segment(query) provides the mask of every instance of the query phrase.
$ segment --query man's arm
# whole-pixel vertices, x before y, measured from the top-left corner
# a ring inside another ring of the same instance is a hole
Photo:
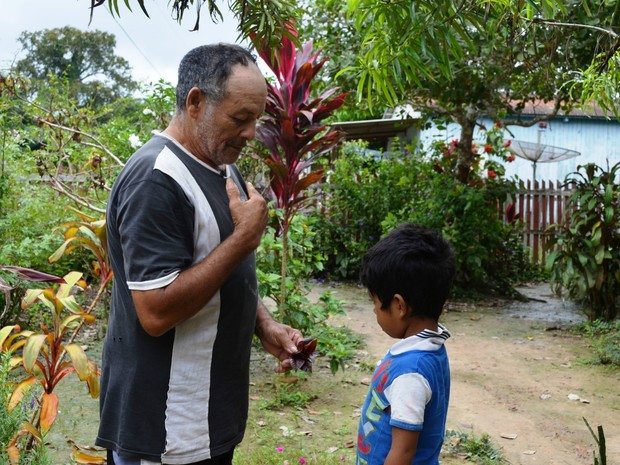
[[[407,430],[395,427],[392,427],[392,442],[390,450],[383,465],[412,465],[417,448],[419,436],[419,431],[415,431]]]
[[[275,321],[260,299],[258,299],[256,326],[255,330],[265,350],[279,359],[281,363],[275,370],[278,374],[291,370],[290,356],[298,352],[297,345],[303,338],[302,333],[298,330]]]
[[[228,180],[226,186],[230,202],[230,208],[235,226],[233,233],[217,247],[203,261],[184,271],[169,285],[163,288],[144,291],[131,290],[138,317],[143,328],[150,336],[160,336],[182,322],[193,316],[214,296],[237,266],[258,247],[268,219],[268,213],[266,203],[262,196],[248,183],[249,198],[244,203],[240,199],[239,191],[233,180]]]

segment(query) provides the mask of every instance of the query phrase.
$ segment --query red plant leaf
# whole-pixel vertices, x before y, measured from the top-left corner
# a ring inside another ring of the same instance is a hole
[[[0,266],[0,268],[15,273],[19,278],[28,281],[37,282],[64,283],[66,282],[63,278],[52,275],[31,269],[15,266],[10,266],[6,265],[4,266]]]
[[[308,372],[312,372],[312,364],[316,356],[317,338],[306,338],[299,342],[297,345],[299,352],[290,356],[291,365],[293,369],[300,370]]]

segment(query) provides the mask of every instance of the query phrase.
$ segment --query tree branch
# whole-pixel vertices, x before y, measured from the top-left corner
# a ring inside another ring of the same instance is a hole
[[[49,126],[83,136],[90,139],[96,143],[80,142],[80,143],[86,146],[97,148],[103,151],[111,158],[122,167],[122,166],[126,165],[108,149],[95,137],[88,133],[83,132],[77,129],[69,127],[56,123],[51,122],[41,118],[38,118],[40,122]]]
[[[619,38],[620,36],[615,32],[613,30],[591,25],[574,23],[568,23],[557,21],[550,20],[546,20],[541,18],[537,18],[529,19],[522,17],[523,21],[530,21],[533,23],[549,25],[554,26],[561,26],[590,29],[605,33],[615,38]]]

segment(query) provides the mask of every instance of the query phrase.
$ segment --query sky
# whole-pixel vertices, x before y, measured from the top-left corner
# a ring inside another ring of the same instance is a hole
[[[178,81],[176,75],[178,63],[185,53],[196,46],[216,42],[237,42],[236,20],[229,11],[223,11],[225,21],[215,24],[211,21],[206,6],[201,12],[200,31],[190,32],[195,23],[194,11],[186,12],[186,17],[180,25],[171,17],[172,11],[168,6],[169,0],[144,0],[151,19],[145,17],[136,0],[130,0],[133,11],[127,10],[124,0],[118,0],[121,17],[112,17],[106,4],[96,8],[90,25],[90,0],[2,0],[2,12],[0,16],[0,71],[9,69],[12,63],[25,56],[17,39],[23,31],[31,32],[70,25],[83,31],[100,30],[114,34],[116,38],[116,54],[126,59],[131,67],[134,80],[141,82],[154,82],[162,78],[174,84]],[[225,8],[226,2],[218,2],[218,6]]]

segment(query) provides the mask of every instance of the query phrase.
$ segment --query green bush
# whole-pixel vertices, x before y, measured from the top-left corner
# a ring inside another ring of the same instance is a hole
[[[551,281],[558,293],[566,290],[570,298],[584,305],[589,320],[602,319],[610,321],[617,317],[620,300],[620,163],[616,163],[611,169],[605,170],[594,164],[588,164],[578,167],[578,171],[567,176],[566,184],[573,186],[573,193],[569,199],[567,211],[570,215],[566,224],[555,226],[556,235],[548,242],[548,247],[555,250],[548,256],[547,265],[551,273]]]
[[[503,207],[515,187],[501,177],[501,171],[493,165],[495,172],[488,168],[482,173],[493,172],[492,176],[473,175],[470,184],[463,184],[450,175],[454,161],[446,145],[439,144],[427,154],[415,153],[408,150],[375,156],[368,155],[363,148],[350,143],[339,158],[335,160],[325,183],[321,209],[316,212],[317,246],[326,258],[325,267],[328,277],[351,279],[357,278],[363,254],[384,234],[403,222],[409,221],[440,230],[456,249],[457,271],[455,292],[464,293],[492,291],[504,295],[514,295],[514,284],[533,274],[533,268],[518,235],[520,225],[518,221],[504,221]]]
[[[472,434],[465,433],[452,430],[447,430],[444,446],[444,449],[448,455],[463,457],[468,461],[481,465],[503,465],[509,463],[504,459],[500,448],[492,442],[490,437],[486,432],[478,437]]]
[[[609,321],[601,319],[596,319],[574,325],[573,331],[579,334],[583,334],[592,340],[592,346],[598,359],[599,364],[612,365],[620,367],[620,319]]]
[[[419,172],[418,161],[412,156],[367,154],[365,145],[357,143],[346,143],[326,173],[322,188],[320,207],[312,213],[316,218],[315,227],[317,232],[315,246],[325,257],[325,275],[332,279],[357,279],[362,257],[367,250],[380,239],[383,232],[382,224],[388,212],[398,211],[417,196],[416,172]]]
[[[273,313],[276,318],[298,329],[307,337],[314,337],[318,339],[317,350],[320,355],[328,359],[333,373],[344,366],[345,362],[353,356],[353,350],[359,345],[359,341],[349,335],[345,329],[331,328],[327,321],[331,316],[344,314],[344,303],[334,298],[330,291],[323,292],[313,304],[307,296],[310,292],[309,277],[323,269],[323,256],[314,250],[315,235],[312,218],[304,219],[301,214],[294,217],[289,230],[289,255],[286,285],[288,290],[284,316],[279,313],[279,297],[280,299],[282,238],[278,236],[272,226],[268,227],[257,251],[257,274],[260,297],[270,299],[277,304]],[[273,214],[278,214],[276,209]]]

